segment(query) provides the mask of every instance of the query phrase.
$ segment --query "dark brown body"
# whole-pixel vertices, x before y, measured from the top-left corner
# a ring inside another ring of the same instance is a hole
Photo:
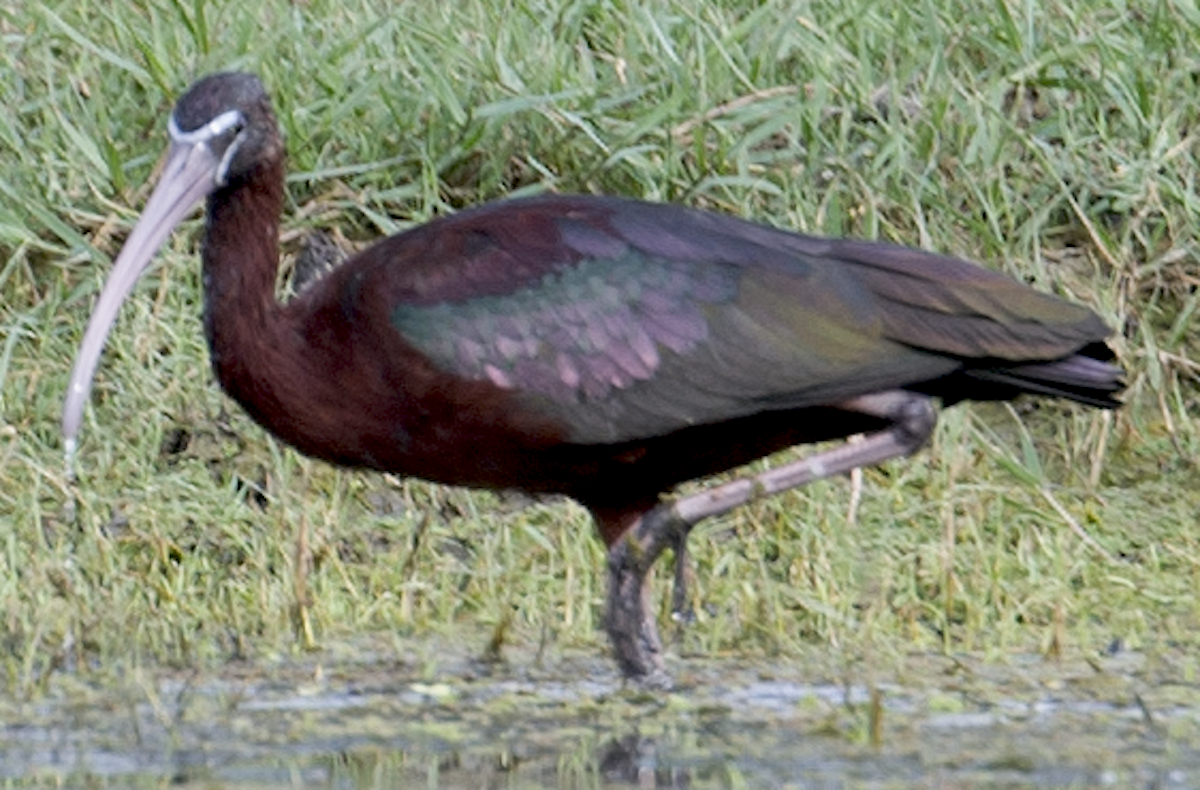
[[[275,263],[270,267],[220,267],[209,262],[224,257],[227,245],[246,255],[247,240],[259,229],[256,247],[264,260],[277,261],[277,245],[263,194],[234,193],[223,202],[214,201],[204,251],[208,295],[206,321],[214,369],[224,389],[267,429],[303,453],[344,466],[376,469],[453,485],[564,494],[593,510],[606,543],[613,543],[630,522],[676,484],[733,468],[790,446],[837,438],[882,427],[878,418],[821,407],[766,412],[619,444],[583,445],[569,443],[566,429],[547,416],[530,411],[518,396],[487,381],[465,381],[437,369],[383,320],[390,306],[386,291],[353,291],[353,281],[374,266],[389,265],[373,248],[334,271],[319,285],[283,305],[260,297],[273,289]],[[243,194],[254,199],[244,206]]]
[[[631,522],[677,483],[726,470],[787,447],[880,429],[885,421],[866,415],[820,406],[774,409],[649,437],[608,444],[572,443],[569,428],[513,390],[441,370],[402,337],[386,318],[399,299],[421,300],[423,291],[453,299],[456,281],[443,280],[452,273],[477,291],[486,288],[488,257],[477,248],[527,246],[531,257],[556,242],[545,215],[593,205],[590,198],[562,198],[524,204],[493,204],[486,210],[430,225],[367,249],[284,306],[274,300],[273,286],[278,257],[276,231],[281,193],[281,162],[254,179],[260,188],[221,190],[210,199],[210,216],[204,244],[205,279],[208,289],[206,324],[216,373],[223,387],[263,426],[304,453],[346,466],[372,468],[454,485],[565,494],[580,501],[595,513],[604,540],[611,544]],[[1009,396],[1015,389],[959,377],[956,370],[947,375],[903,383],[949,399]],[[462,248],[472,244],[482,272],[474,282],[443,263],[472,253]],[[242,261],[238,266],[223,265],[233,255]],[[983,278],[1010,282],[977,269]]]

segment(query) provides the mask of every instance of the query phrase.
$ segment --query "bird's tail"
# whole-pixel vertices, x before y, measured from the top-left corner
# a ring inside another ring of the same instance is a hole
[[[1099,408],[1116,408],[1122,404],[1117,398],[1125,386],[1123,369],[1111,362],[1112,353],[1103,343],[1094,343],[1082,349],[1077,353],[1059,360],[1011,366],[973,367],[963,372],[970,378],[1005,385],[1021,391],[1065,398]]]

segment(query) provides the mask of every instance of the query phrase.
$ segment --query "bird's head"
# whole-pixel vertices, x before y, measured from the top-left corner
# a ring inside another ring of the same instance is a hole
[[[204,198],[253,174],[260,167],[281,161],[282,142],[269,98],[260,80],[252,74],[230,72],[211,75],[200,79],[178,100],[168,125],[170,147],[158,182],[139,219],[120,252],[92,314],[75,363],[63,411],[63,429],[69,464],[100,354],[120,306],[173,228]]]
[[[213,183],[218,188],[246,174],[262,163],[279,157],[282,152],[278,126],[272,111],[270,100],[260,80],[253,74],[230,72],[206,76],[197,82],[177,101],[168,126],[173,158],[188,150],[203,161],[196,169],[210,170]]]

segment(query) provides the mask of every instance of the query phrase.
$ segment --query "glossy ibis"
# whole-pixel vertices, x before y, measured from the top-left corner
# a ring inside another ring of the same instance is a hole
[[[275,295],[284,186],[284,148],[268,95],[252,74],[225,73],[204,77],[181,96],[169,121],[170,148],[161,178],[120,254],[93,314],[73,372],[62,425],[72,454],[94,371],[117,308],[171,230],[203,196],[208,200],[203,244],[204,324],[216,378],[256,421],[301,452],[343,466],[377,469],[453,485],[566,494],[589,508],[610,554],[606,624],[620,667],[630,678],[665,682],[659,637],[646,600],[645,574],[667,545],[680,551],[693,524],[759,496],[913,452],[925,444],[935,424],[934,400],[1008,399],[1023,392],[1062,397],[1104,409],[1116,406],[1122,375],[1104,341],[1110,331],[1094,313],[967,262],[881,243],[814,238],[684,207],[593,196],[549,196],[491,203],[379,241],[281,305]],[[660,500],[676,483],[725,471],[786,447],[863,433],[868,438],[675,501]]]

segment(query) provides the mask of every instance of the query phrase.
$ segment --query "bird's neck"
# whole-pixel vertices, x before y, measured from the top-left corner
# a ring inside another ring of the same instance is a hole
[[[215,191],[208,200],[205,232],[202,249],[205,327],[215,373],[223,386],[241,401],[235,389],[246,385],[268,361],[259,357],[278,347],[277,338],[279,306],[274,292],[279,260],[279,226],[284,193],[283,162],[267,162],[248,177]]]

